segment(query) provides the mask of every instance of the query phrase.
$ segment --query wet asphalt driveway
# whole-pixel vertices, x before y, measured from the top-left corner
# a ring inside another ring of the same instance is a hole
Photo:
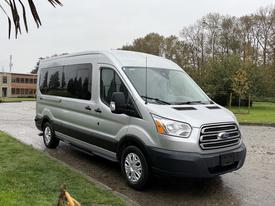
[[[49,150],[45,149],[40,133],[35,127],[34,123],[35,109],[35,102],[26,102],[22,103],[12,103],[0,104],[0,130],[7,132],[26,144],[30,144],[39,149],[44,150],[54,157],[66,163],[123,194],[142,205],[148,205],[152,206],[157,205],[186,205],[190,206],[199,205],[249,205],[275,206],[275,128],[250,126],[242,126],[241,129],[244,136],[247,148],[247,158],[243,167],[238,171],[209,180],[166,178],[154,177],[148,189],[142,192],[134,191],[127,186],[121,176],[119,166],[116,164],[95,156],[89,156],[77,151],[63,143],[55,150]]]

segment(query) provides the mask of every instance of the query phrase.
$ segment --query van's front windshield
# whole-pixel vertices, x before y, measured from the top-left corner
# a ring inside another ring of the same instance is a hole
[[[177,105],[184,104],[207,104],[211,103],[211,101],[185,72],[179,70],[152,68],[147,68],[147,96],[146,93],[146,68],[134,67],[125,67],[123,69],[125,73],[139,94],[144,100],[147,98],[148,102],[159,104],[173,104]]]

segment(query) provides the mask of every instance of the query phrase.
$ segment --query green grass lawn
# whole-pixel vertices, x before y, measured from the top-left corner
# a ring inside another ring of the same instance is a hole
[[[92,183],[88,181],[85,177],[66,166],[50,158],[44,153],[36,150],[31,147],[18,142],[18,141],[0,131],[0,205],[7,206],[28,206],[32,205],[39,206],[49,206],[56,205],[59,193],[59,189],[61,184],[65,183],[70,194],[81,203],[82,206],[89,205],[111,205],[118,206],[127,204],[111,192],[99,188]]]
[[[0,98],[0,103],[3,102],[14,102],[29,101],[36,101],[36,98],[25,98],[21,97],[23,98]]]
[[[236,114],[237,117],[239,122],[244,123],[259,123],[268,124],[275,123],[275,103],[263,102],[254,102],[249,114],[244,114],[248,112],[248,108],[246,107],[241,107],[240,112],[238,108],[239,107],[232,107],[231,110],[232,111]]]

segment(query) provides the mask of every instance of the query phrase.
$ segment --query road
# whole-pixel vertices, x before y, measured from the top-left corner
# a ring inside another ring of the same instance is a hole
[[[34,123],[35,109],[35,102],[24,102],[22,103],[10,103],[0,104],[0,130],[7,132],[21,141],[38,149],[43,150],[52,156],[66,163],[110,187],[114,190],[124,194],[141,205],[148,205],[153,206],[158,205],[162,206],[167,205],[171,206],[190,205],[194,206],[199,205],[222,205],[245,206],[257,205],[266,206],[275,206],[275,128],[268,127],[246,126],[242,126],[241,129],[244,136],[247,148],[247,157],[244,167],[238,171],[209,180],[202,180],[182,178],[166,178],[154,177],[148,189],[142,192],[134,191],[127,186],[121,176],[119,166],[115,163],[110,162],[99,157],[87,155],[77,151],[63,143],[55,150],[51,150],[45,149],[40,133],[35,127]]]

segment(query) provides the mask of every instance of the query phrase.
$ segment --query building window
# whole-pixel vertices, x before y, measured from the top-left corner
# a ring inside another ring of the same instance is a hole
[[[12,77],[12,83],[15,83],[16,82],[16,78]]]
[[[3,84],[7,84],[7,76],[3,76]]]
[[[22,78],[20,79],[20,83],[24,83],[24,80],[26,79]]]
[[[34,79],[34,84],[37,84],[37,79]]]
[[[20,78],[16,78],[16,83],[20,83]]]
[[[16,93],[16,89],[14,88],[12,88],[12,95],[15,95]]]
[[[33,84],[33,79],[30,79],[29,83],[32,84]]]
[[[16,94],[20,94],[20,89],[18,88],[16,88]]]
[[[25,83],[29,84],[27,83],[29,83],[29,79],[26,78],[25,81]]]

